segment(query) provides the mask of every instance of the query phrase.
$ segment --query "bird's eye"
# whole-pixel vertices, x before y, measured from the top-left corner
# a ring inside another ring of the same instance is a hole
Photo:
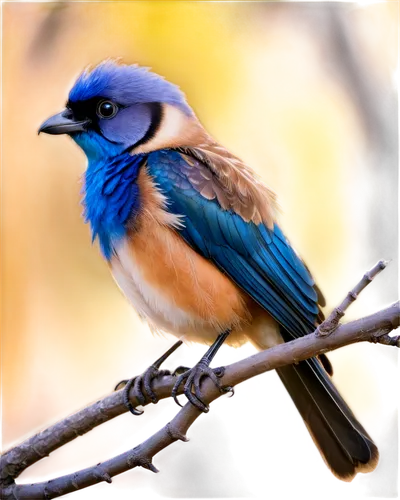
[[[97,111],[96,109],[97,114],[100,118],[109,119],[114,117],[118,111],[118,106],[114,103],[110,101],[102,100],[97,106]]]

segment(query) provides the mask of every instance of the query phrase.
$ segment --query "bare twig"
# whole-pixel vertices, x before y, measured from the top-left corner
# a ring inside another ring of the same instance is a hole
[[[158,471],[152,463],[153,457],[160,451],[179,439],[185,441],[187,430],[202,412],[188,403],[171,422],[137,447],[103,463],[50,481],[28,485],[16,485],[13,480],[27,467],[66,442],[119,414],[128,411],[122,403],[122,391],[119,391],[37,435],[11,450],[4,455],[0,476],[5,487],[2,492],[4,499],[34,500],[60,497],[68,493],[103,481],[110,482],[112,477],[140,465],[154,472]],[[340,326],[330,336],[318,337],[314,333],[287,343],[274,347],[226,367],[222,382],[224,386],[234,386],[256,375],[354,343],[365,341],[399,346],[399,337],[389,337],[389,333],[400,325],[399,301],[391,306],[372,315]],[[175,380],[171,375],[154,381],[154,391],[160,399],[169,396]],[[208,404],[221,395],[214,385],[206,378],[202,387],[204,401]],[[130,392],[131,403],[137,404],[136,393]]]
[[[381,260],[368,272],[364,274],[364,275],[360,281],[347,295],[340,305],[334,309],[327,319],[322,322],[317,328],[315,332],[316,336],[326,336],[331,334],[338,326],[341,319],[350,305],[357,299],[359,295],[372,281],[379,273],[385,269],[388,263],[385,261]]]

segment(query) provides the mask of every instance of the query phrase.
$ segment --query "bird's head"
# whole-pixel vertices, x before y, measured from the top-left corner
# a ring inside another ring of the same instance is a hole
[[[91,159],[101,158],[118,155],[128,150],[131,154],[144,153],[167,147],[190,145],[193,135],[200,134],[202,129],[185,99],[183,92],[175,85],[145,68],[134,65],[125,65],[107,60],[92,69],[85,70],[79,77],[70,92],[66,108],[61,112],[51,117],[42,124],[38,131],[50,134],[69,134]]]

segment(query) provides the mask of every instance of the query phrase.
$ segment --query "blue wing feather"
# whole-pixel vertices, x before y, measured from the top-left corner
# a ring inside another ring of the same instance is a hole
[[[148,169],[159,187],[168,198],[170,211],[185,216],[184,225],[179,231],[188,244],[205,257],[214,261],[217,266],[230,277],[258,303],[272,315],[293,337],[299,337],[313,330],[318,312],[317,297],[312,278],[301,260],[296,254],[277,225],[271,230],[262,224],[258,225],[245,221],[236,213],[222,209],[217,200],[207,200],[189,183],[188,172],[191,167],[178,152],[171,150],[162,150],[149,154],[147,162]]]

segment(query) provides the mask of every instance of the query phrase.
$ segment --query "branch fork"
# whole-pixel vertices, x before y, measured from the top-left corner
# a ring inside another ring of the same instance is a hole
[[[377,275],[385,269],[389,262],[381,260],[368,272],[366,272],[360,282],[348,293],[346,297],[340,305],[334,309],[327,319],[322,322],[317,328],[315,334],[318,337],[322,337],[330,335],[338,326],[348,307],[357,299],[359,295],[372,281]]]

